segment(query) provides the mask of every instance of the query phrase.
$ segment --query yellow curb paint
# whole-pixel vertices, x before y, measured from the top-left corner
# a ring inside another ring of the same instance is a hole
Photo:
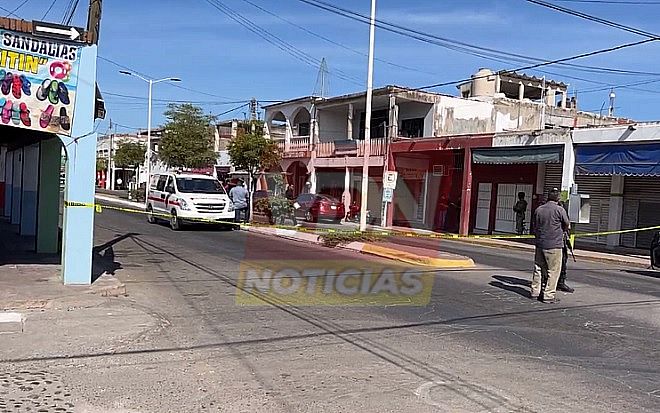
[[[472,259],[467,257],[461,258],[445,258],[421,256],[408,252],[396,250],[391,248],[384,247],[373,244],[363,244],[362,252],[411,264],[437,268],[472,268],[476,266]]]

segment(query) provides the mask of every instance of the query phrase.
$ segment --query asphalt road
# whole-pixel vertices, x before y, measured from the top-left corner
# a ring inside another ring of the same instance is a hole
[[[98,248],[95,270],[113,272],[128,285],[129,303],[159,320],[158,326],[116,347],[112,357],[81,356],[73,364],[61,367],[59,374],[100,411],[174,412],[191,411],[328,412],[588,412],[660,412],[660,279],[651,272],[596,263],[571,264],[569,279],[577,293],[562,296],[561,304],[548,305],[526,299],[532,257],[528,253],[444,242],[442,250],[471,256],[479,266],[472,270],[407,269],[433,283],[428,304],[412,306],[409,301],[365,300],[335,293],[336,302],[321,302],[320,295],[291,303],[274,298],[253,306],[252,296],[242,294],[259,273],[245,273],[245,265],[266,269],[321,267],[328,269],[350,266],[377,271],[383,267],[398,268],[394,263],[349,252],[247,233],[200,228],[175,233],[164,225],[148,225],[143,216],[106,211],[97,216],[95,237]]]

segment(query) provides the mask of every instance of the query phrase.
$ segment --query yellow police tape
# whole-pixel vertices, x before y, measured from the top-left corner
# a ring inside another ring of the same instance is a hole
[[[486,235],[464,235],[441,233],[431,233],[427,234],[394,230],[382,230],[380,231],[369,231],[370,234],[384,236],[399,236],[415,238],[450,239],[534,239],[535,235],[518,235],[508,234]],[[229,221],[215,220],[203,218],[185,218],[186,221],[210,224],[234,226],[247,227],[262,227],[293,230],[300,232],[321,233],[358,234],[360,230],[340,230],[329,228],[310,228],[294,226],[280,225],[273,225],[253,223],[242,223],[238,224],[233,221]],[[168,220],[172,218],[171,214],[164,213],[150,212],[142,210],[104,205],[93,203],[87,203],[68,201],[64,201],[64,207],[74,207],[93,208],[98,213],[102,213],[103,209],[148,215],[156,218]],[[600,232],[582,233],[575,233],[571,234],[571,244],[574,245],[575,239],[580,238],[613,235],[656,230],[660,230],[660,225],[650,227],[622,230]]]

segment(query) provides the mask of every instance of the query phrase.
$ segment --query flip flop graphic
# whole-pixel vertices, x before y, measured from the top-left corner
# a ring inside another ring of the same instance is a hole
[[[5,74],[5,75],[0,86],[0,91],[5,95],[9,95],[10,91],[12,85],[13,75],[9,72]]]
[[[17,75],[13,77],[12,82],[12,93],[15,99],[20,99],[22,95],[22,82],[20,76]]]
[[[2,107],[2,112],[1,119],[3,123],[7,124],[11,120],[12,112],[12,105],[13,107],[12,101],[8,100],[6,100],[6,101]]]
[[[62,128],[63,129],[67,131],[70,130],[71,125],[70,123],[70,119],[68,115],[65,107],[61,107],[60,110],[60,115],[59,120],[60,118],[60,124]]]
[[[38,89],[36,93],[36,97],[39,101],[43,101],[47,99],[48,97],[48,93],[50,89],[51,81],[50,79],[45,79],[42,83],[40,87]]]
[[[41,128],[45,128],[44,129],[48,127],[52,118],[52,115],[54,110],[54,106],[50,105],[49,104],[45,111],[43,111],[40,117],[40,124]]]
[[[19,102],[14,102],[12,108],[12,121],[15,125],[19,125],[21,123],[20,116],[20,106]]]
[[[68,105],[70,102],[68,90],[64,82],[57,82],[58,84],[58,95],[59,99],[64,105]]]
[[[20,118],[22,122],[26,127],[30,127],[31,125],[30,112],[28,108],[27,107],[26,103],[22,102],[20,105]]]
[[[59,103],[58,86],[59,82],[55,81],[52,81],[48,89],[48,98],[51,104],[55,105]]]
[[[22,83],[22,89],[23,93],[27,96],[31,96],[31,83],[29,79],[24,75],[20,75],[20,79]]]

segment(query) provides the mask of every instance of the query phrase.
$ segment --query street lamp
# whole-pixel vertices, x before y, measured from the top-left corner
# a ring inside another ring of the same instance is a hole
[[[365,129],[362,178],[361,193],[360,230],[362,232],[366,231],[367,225],[368,180],[369,178],[369,168],[371,129],[373,86],[374,56],[375,30],[376,0],[371,0],[370,36],[369,45],[368,70],[366,103],[365,118]]]
[[[146,153],[147,163],[146,177],[145,194],[145,207],[148,203],[148,198],[150,182],[151,166],[151,134],[152,112],[152,90],[154,84],[164,82],[180,82],[181,79],[174,77],[169,77],[156,80],[144,77],[134,72],[122,70],[119,73],[130,76],[136,77],[148,83],[149,84],[148,101],[147,147]],[[138,177],[138,188],[139,186],[139,175]]]

